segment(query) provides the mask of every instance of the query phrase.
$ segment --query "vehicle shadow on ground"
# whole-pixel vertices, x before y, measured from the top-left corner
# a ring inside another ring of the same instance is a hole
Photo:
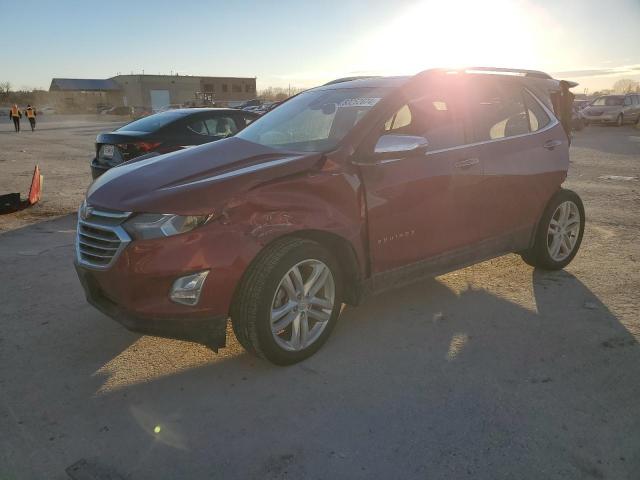
[[[56,454],[44,464],[58,472],[81,458],[116,469],[127,478],[525,478],[639,478],[640,349],[636,340],[588,288],[568,272],[541,272],[515,262],[516,290],[532,287],[534,307],[528,308],[483,289],[450,287],[445,276],[371,298],[358,308],[346,307],[333,335],[323,349],[304,363],[285,368],[272,366],[243,352],[233,337],[219,356],[193,344],[133,335],[86,305],[72,267],[72,250],[64,236],[37,263],[6,252],[5,247],[18,246],[45,232],[67,232],[74,224],[67,217],[0,236],[0,250],[20,288],[1,302],[5,330],[2,341],[3,383],[11,420],[22,419],[21,427],[9,423],[6,438],[13,465],[39,451]],[[6,305],[22,305],[16,313]],[[473,269],[495,268],[487,263]]]

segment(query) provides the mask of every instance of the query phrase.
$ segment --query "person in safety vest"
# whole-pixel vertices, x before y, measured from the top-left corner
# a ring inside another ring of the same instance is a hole
[[[37,113],[35,108],[28,104],[26,110],[25,108],[25,113],[30,123],[31,129],[33,131],[35,130]]]
[[[15,104],[10,108],[9,115],[11,119],[12,119],[14,124],[15,132],[19,132],[20,130],[20,118],[22,117],[22,113],[16,104]]]

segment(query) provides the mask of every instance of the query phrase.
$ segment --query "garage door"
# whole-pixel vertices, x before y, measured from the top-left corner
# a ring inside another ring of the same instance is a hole
[[[170,95],[168,90],[150,90],[151,103],[152,109],[155,112],[169,105],[170,105]]]

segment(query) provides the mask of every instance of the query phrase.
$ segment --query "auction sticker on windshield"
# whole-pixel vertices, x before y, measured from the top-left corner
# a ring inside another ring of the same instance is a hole
[[[381,98],[368,97],[366,98],[351,98],[342,100],[336,107],[371,107],[375,105]]]

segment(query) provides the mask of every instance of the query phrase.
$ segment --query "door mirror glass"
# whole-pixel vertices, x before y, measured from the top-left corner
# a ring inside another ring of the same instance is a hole
[[[396,153],[418,151],[426,149],[428,145],[427,139],[421,136],[390,134],[380,136],[374,148],[374,153],[378,154],[389,153]]]

